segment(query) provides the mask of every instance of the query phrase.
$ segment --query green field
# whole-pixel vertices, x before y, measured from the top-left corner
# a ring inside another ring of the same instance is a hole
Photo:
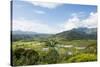
[[[13,59],[12,57],[13,64],[14,66],[25,65],[32,65],[45,64],[49,64],[64,63],[78,62],[95,61],[97,60],[97,41],[95,40],[73,40],[69,41],[65,40],[64,41],[60,40],[61,41],[52,39],[51,40],[41,41],[36,40],[26,41],[23,40],[15,41],[12,42],[12,55]]]

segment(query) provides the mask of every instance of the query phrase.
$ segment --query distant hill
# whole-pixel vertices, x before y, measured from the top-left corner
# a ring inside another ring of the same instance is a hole
[[[56,34],[47,34],[34,32],[22,31],[12,31],[12,39],[13,41],[20,40],[34,40],[32,39],[38,40],[42,40],[48,38],[55,38],[59,39],[62,38],[60,39],[71,40],[84,39],[97,39],[97,28],[76,28],[68,31],[64,31]]]
[[[58,37],[70,40],[77,39],[97,39],[97,28],[77,28],[67,31],[61,32],[54,35],[53,37]]]
[[[51,34],[47,34],[34,32],[24,31],[12,31],[11,37],[12,35],[11,39],[12,37],[12,41],[25,40],[33,40],[36,39],[34,40],[38,39],[36,40],[42,39],[49,38],[47,37],[51,36]]]
[[[12,34],[39,34],[35,32],[24,31],[16,30],[18,31],[12,31]]]

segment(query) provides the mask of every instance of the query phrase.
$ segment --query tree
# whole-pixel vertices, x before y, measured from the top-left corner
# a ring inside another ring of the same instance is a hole
[[[52,40],[47,40],[45,43],[47,44],[44,46],[49,47],[50,50],[49,51],[45,57],[44,61],[49,64],[57,63],[59,59],[59,54],[56,48],[56,44],[59,43],[55,40],[51,39]]]
[[[13,66],[26,65],[31,65],[38,64],[39,56],[37,52],[35,50],[31,49],[20,48],[16,48],[14,52],[13,53],[13,60],[12,58],[13,62]]]

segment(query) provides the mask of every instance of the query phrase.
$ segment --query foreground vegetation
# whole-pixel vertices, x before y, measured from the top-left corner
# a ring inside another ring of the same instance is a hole
[[[26,65],[32,65],[45,64],[49,64],[64,63],[78,62],[95,61],[97,60],[97,44],[96,40],[70,40],[71,41],[63,40],[51,39],[47,39],[43,41],[38,40],[24,41],[25,40],[13,41],[12,44],[12,59],[13,63],[12,61],[13,65],[12,63],[13,66]]]

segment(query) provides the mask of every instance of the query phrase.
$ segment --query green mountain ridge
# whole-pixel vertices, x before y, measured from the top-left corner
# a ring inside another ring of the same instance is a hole
[[[73,29],[71,30],[58,33],[52,37],[58,37],[70,40],[77,39],[97,39],[97,28],[88,28],[90,29],[86,28],[75,28],[77,29]]]
[[[23,31],[25,32],[21,31],[13,31],[11,35],[12,35],[12,39],[14,40],[25,39],[23,40],[28,39],[45,39],[52,38],[50,39],[54,38],[61,39],[59,38],[67,40],[72,40],[85,39],[97,39],[97,28],[76,28],[68,31],[64,31],[56,34],[45,34],[41,33],[31,32]]]

